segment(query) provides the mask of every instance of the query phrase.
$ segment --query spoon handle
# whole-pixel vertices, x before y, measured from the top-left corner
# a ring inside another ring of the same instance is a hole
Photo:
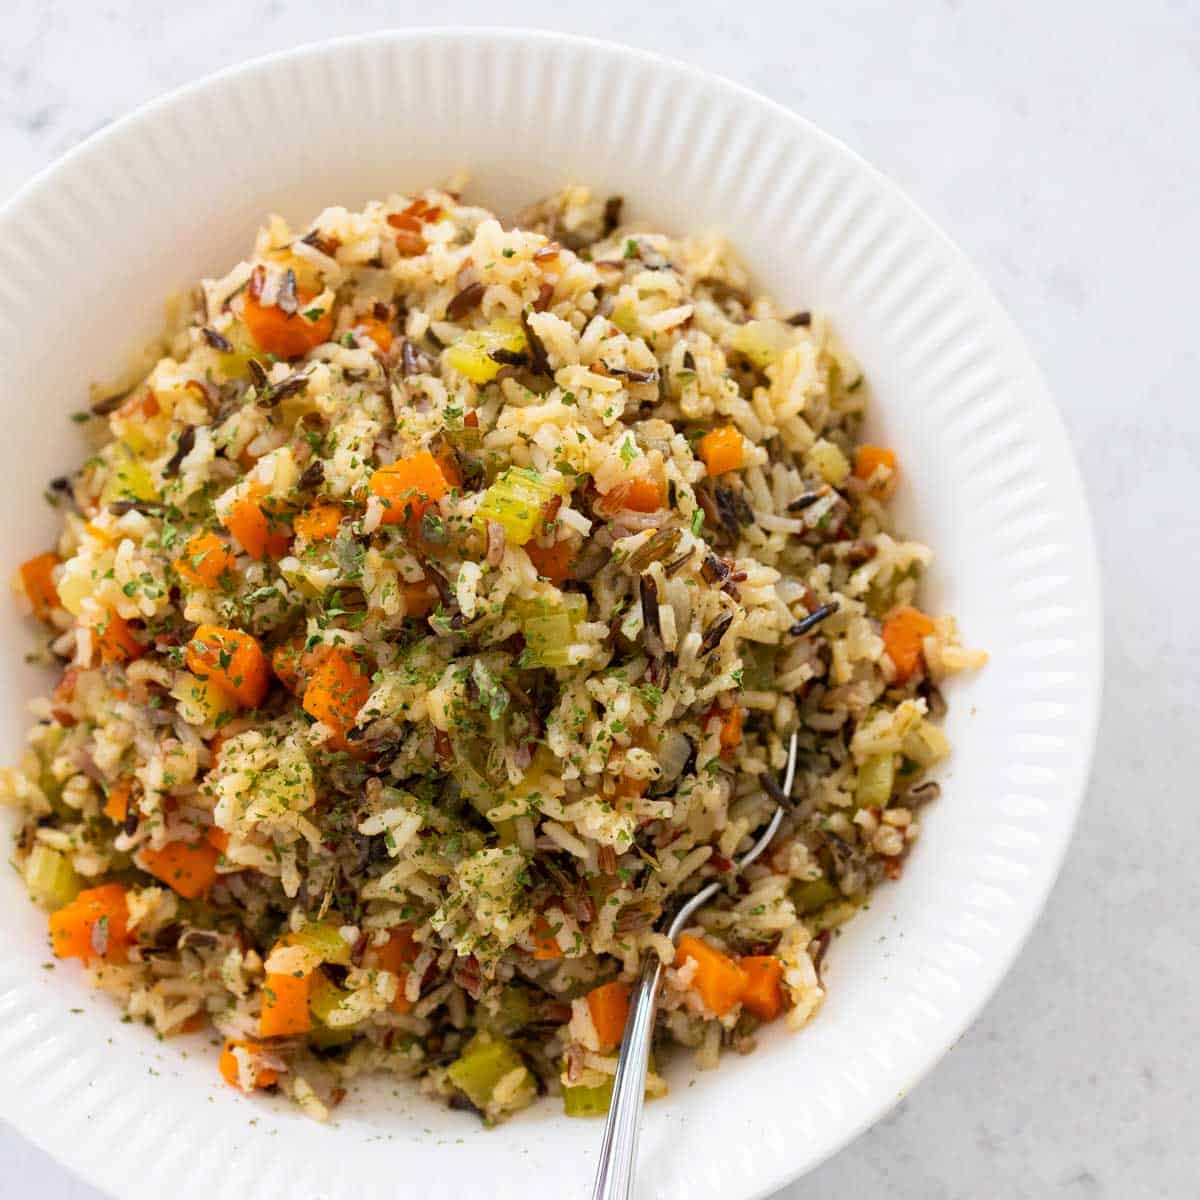
[[[658,954],[650,953],[646,958],[633,994],[614,1079],[612,1098],[604,1130],[592,1200],[631,1200],[650,1048],[658,996],[663,970]]]

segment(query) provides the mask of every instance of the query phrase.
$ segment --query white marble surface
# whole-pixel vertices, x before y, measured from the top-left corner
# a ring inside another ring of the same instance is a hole
[[[235,61],[322,37],[407,23],[512,21],[633,42],[726,74],[793,107],[853,146],[907,189],[981,267],[1024,331],[1056,394],[1078,451],[1096,521],[1106,589],[1108,685],[1094,775],[1078,836],[1045,917],[1016,967],[980,1020],[932,1076],[878,1126],[783,1196],[795,1200],[841,1196],[911,1200],[1190,1197],[1200,1193],[1200,917],[1200,743],[1191,709],[1200,661],[1200,572],[1196,556],[1200,475],[1196,278],[1200,260],[1200,4],[1193,0],[1045,0],[1035,6],[976,0],[650,4],[637,0],[573,7],[556,0],[514,0],[502,7],[463,0],[418,5],[391,0],[207,0],[202,4],[7,0],[0,43],[0,200],[87,134],[147,99]],[[98,1200],[98,1194],[0,1126],[0,1196]]]

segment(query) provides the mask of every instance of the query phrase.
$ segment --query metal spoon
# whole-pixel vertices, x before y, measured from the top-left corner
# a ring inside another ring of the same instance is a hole
[[[647,1069],[663,966],[658,954],[652,954],[644,961],[631,1001],[615,1073],[612,1096],[604,1131],[592,1200],[631,1200]],[[667,936],[674,941],[696,911],[723,888],[728,876],[708,884],[685,902],[668,925]],[[764,852],[777,832],[783,816],[783,807],[779,805],[753,846],[735,864],[735,871],[740,874]],[[783,789],[784,796],[791,794],[796,766],[797,736],[794,731],[790,740]]]

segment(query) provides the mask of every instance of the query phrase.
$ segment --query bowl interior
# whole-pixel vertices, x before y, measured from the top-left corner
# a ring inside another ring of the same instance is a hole
[[[161,324],[164,300],[244,255],[262,216],[274,210],[299,223],[330,203],[348,206],[470,170],[468,196],[510,217],[525,203],[571,180],[625,196],[631,219],[676,233],[720,228],[735,244],[760,285],[790,307],[824,307],[865,367],[875,403],[871,427],[901,456],[903,526],[937,553],[926,594],[932,607],[957,613],[967,641],[993,653],[987,670],[948,689],[953,757],[903,881],[883,889],[830,951],[824,1011],[800,1037],[770,1028],[757,1053],[698,1076],[678,1064],[670,1100],[649,1107],[643,1141],[644,1194],[668,1197],[755,1195],[818,1162],[896,1100],[961,1032],[999,978],[1034,920],[1065,847],[1085,775],[1098,694],[1098,602],[1088,521],[1058,416],[1013,329],[959,254],[882,178],[810,126],[749,93],[643,54],[549,35],[420,31],[334,43],[249,65],[149,107],[77,150],[0,212],[0,408],[8,432],[0,448],[0,493],[19,518],[0,527],[0,561],[12,565],[48,544],[59,517],[38,500],[49,478],[75,465],[87,450],[69,414],[86,406],[88,382],[114,376]],[[143,1029],[122,1025],[68,963],[48,971],[44,925],[11,872],[0,880],[8,931],[0,955],[0,1057],[12,1082],[0,1112],[80,1171],[123,1196],[148,1196],[167,1182],[183,1197],[240,1185],[259,1198],[287,1194],[299,1174],[322,1197],[391,1195],[398,1177],[453,1196],[487,1178],[496,1197],[524,1195],[536,1172],[538,1191],[581,1194],[594,1166],[599,1124],[568,1121],[547,1101],[495,1133],[425,1102],[409,1084],[365,1084],[325,1127],[219,1086],[214,1052],[200,1036],[160,1045]],[[48,687],[47,675],[22,661],[31,632],[10,607],[0,605],[0,656],[10,684],[0,696],[0,748],[8,761],[19,751],[28,699]]]

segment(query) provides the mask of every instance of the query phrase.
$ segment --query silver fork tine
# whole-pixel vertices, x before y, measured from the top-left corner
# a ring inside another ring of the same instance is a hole
[[[643,963],[632,997],[614,1077],[612,1098],[604,1129],[592,1200],[631,1200],[649,1054],[663,965],[656,953]],[[700,890],[679,910],[668,929],[668,936],[674,941],[694,913],[720,890],[725,881],[714,881]],[[734,866],[739,874],[763,853],[777,832],[783,815],[783,806],[777,806],[769,822],[751,848]],[[797,752],[797,733],[792,732],[783,789],[785,795],[790,795],[794,781]]]

